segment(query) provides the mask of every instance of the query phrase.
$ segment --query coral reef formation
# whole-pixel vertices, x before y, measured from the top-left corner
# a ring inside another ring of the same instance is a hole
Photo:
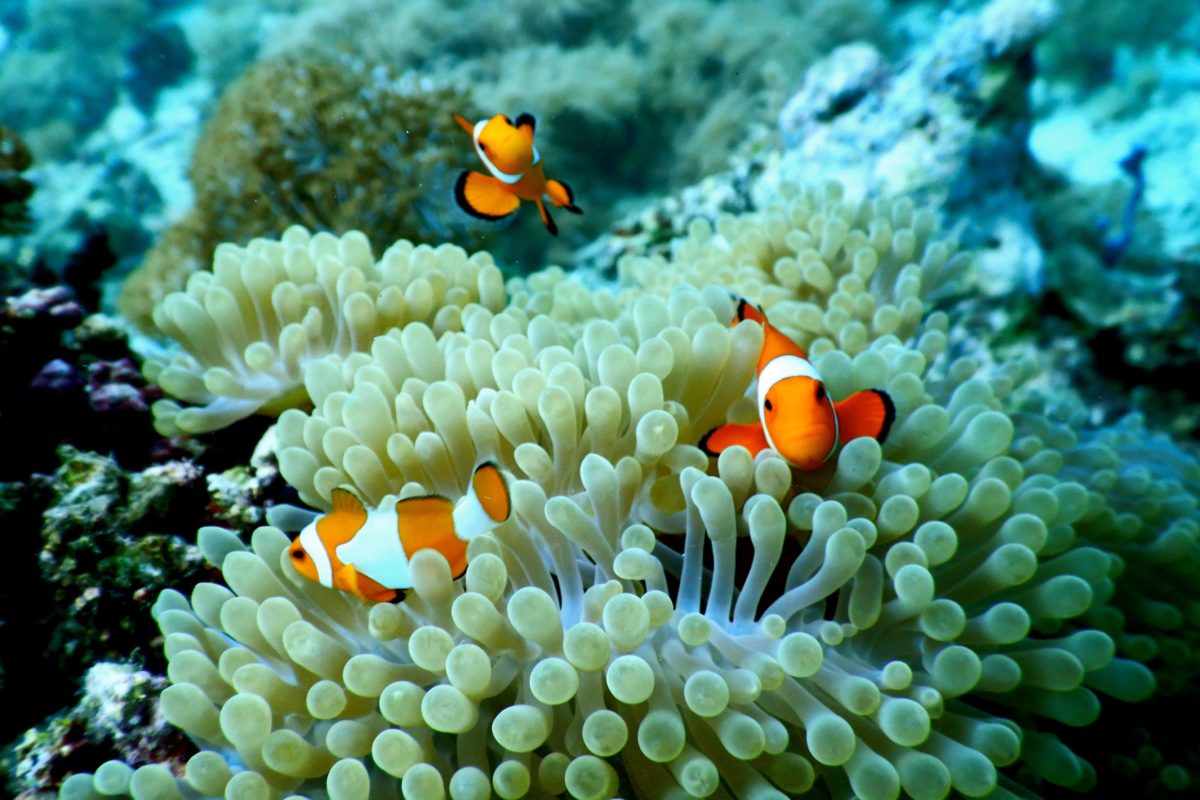
[[[781,154],[768,154],[752,196],[763,204],[785,184],[829,178],[843,182],[852,196],[884,191],[942,205],[962,221],[964,241],[974,248],[1000,251],[980,253],[987,265],[973,276],[989,294],[1036,289],[1041,267],[1039,247],[1030,235],[1030,208],[1019,183],[1027,171],[1026,140],[1030,123],[1027,90],[1034,73],[1029,67],[1029,52],[1055,19],[1055,5],[1048,0],[994,0],[969,13],[960,12],[945,18],[919,50],[890,66],[868,44],[856,43],[838,48],[806,73],[804,84],[779,113],[778,127],[788,146]]]
[[[437,212],[448,207],[453,168],[463,151],[461,136],[447,110],[465,107],[461,93],[413,75],[399,75],[384,67],[345,57],[337,59],[283,59],[258,63],[226,90],[198,140],[190,173],[195,192],[194,210],[166,232],[123,286],[118,306],[130,320],[149,326],[153,307],[168,293],[182,289],[189,274],[207,265],[218,242],[243,244],[255,236],[281,234],[290,224],[301,223],[315,230],[361,229],[375,242],[389,242],[399,238],[444,238],[452,230]]]
[[[37,797],[36,788],[59,785],[72,771],[106,760],[119,759],[126,765],[171,765],[179,770],[196,749],[181,731],[172,727],[159,711],[159,698],[167,683],[166,679],[130,663],[100,662],[90,667],[84,677],[80,700],[75,706],[53,717],[37,729],[27,731],[14,747],[10,789],[20,798]],[[108,784],[101,775],[97,785],[102,789]]]
[[[129,476],[112,459],[64,446],[59,453],[64,465],[49,479],[51,498],[42,520],[42,546],[38,559],[45,583],[52,588],[51,609],[44,620],[53,631],[46,656],[77,666],[121,656],[154,638],[144,619],[146,606],[162,588],[196,581],[203,571],[198,552],[169,527],[171,520],[199,517],[206,499],[199,470],[187,461],[165,462]]]
[[[50,158],[70,151],[89,130],[100,124],[117,100],[122,81],[123,49],[150,14],[152,4],[142,0],[39,0],[27,4],[24,25],[0,53],[0,95],[6,99],[5,123],[21,131],[39,158]]]
[[[538,796],[786,796],[814,788],[872,798],[1006,795],[1017,788],[999,769],[1009,767],[1059,786],[1087,787],[1095,770],[1070,749],[1070,729],[1090,725],[1101,712],[1100,695],[1139,701],[1155,688],[1148,668],[1116,653],[1115,637],[1093,622],[1115,595],[1120,518],[1064,468],[1077,441],[1004,408],[1038,368],[1024,361],[998,367],[949,353],[953,330],[933,303],[970,279],[968,259],[936,236],[935,217],[907,202],[846,202],[831,188],[806,192],[756,214],[697,224],[663,259],[626,260],[618,293],[598,292],[554,269],[510,282],[507,306],[451,306],[456,325],[441,330],[416,320],[374,340],[369,352],[347,352],[312,361],[303,377],[314,409],[285,411],[277,427],[280,470],[307,503],[325,508],[330,489],[348,483],[373,502],[433,490],[457,496],[472,463],[492,457],[512,473],[513,520],[470,544],[465,580],[454,582],[440,553],[422,550],[412,558],[413,589],[401,603],[369,605],[302,579],[288,563],[284,532],[261,526],[246,543],[224,528],[202,528],[198,545],[225,580],[162,594],[154,607],[170,663],[162,713],[205,746],[185,767],[183,782],[203,796],[325,791],[334,798]],[[855,439],[822,471],[795,475],[771,452],[754,459],[736,447],[712,464],[692,443],[712,423],[752,411],[740,399],[762,339],[757,325],[730,327],[732,291],[748,295],[809,349],[833,396],[884,386],[897,403],[897,423],[886,444]],[[168,770],[112,764],[64,783],[64,792],[160,796],[177,791]],[[1132,513],[1153,522],[1154,505]]]
[[[31,224],[27,202],[33,193],[34,186],[23,173],[33,164],[32,155],[22,139],[10,128],[0,126],[0,237],[26,232]]]

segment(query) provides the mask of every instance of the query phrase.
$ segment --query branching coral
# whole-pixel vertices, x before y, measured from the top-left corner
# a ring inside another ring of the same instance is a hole
[[[830,192],[804,194],[783,209],[695,228],[674,250],[674,262],[627,262],[622,293],[591,292],[557,270],[511,282],[507,307],[452,306],[452,326],[417,320],[375,340],[370,350],[314,359],[304,376],[315,409],[285,411],[278,426],[281,470],[307,502],[322,508],[335,485],[351,484],[373,503],[433,490],[457,497],[471,465],[487,456],[512,473],[512,521],[470,543],[465,579],[453,581],[444,557],[428,549],[412,557],[413,589],[401,603],[370,605],[302,579],[288,563],[286,534],[264,526],[247,546],[225,529],[203,529],[199,546],[225,577],[185,596],[165,591],[154,608],[171,662],[162,711],[207,748],[189,762],[183,781],[201,796],[257,797],[326,791],[331,798],[638,797],[781,797],[812,791],[868,798],[1015,795],[1017,788],[997,770],[1012,764],[1056,785],[1086,786],[1094,773],[1059,736],[1098,718],[1099,692],[1132,701],[1152,690],[1149,671],[1117,657],[1112,636],[1093,627],[1119,576],[1109,547],[1090,546],[1113,532],[1102,498],[1060,475],[1076,441],[1004,413],[1005,401],[1032,370],[1020,362],[984,373],[973,359],[947,357],[949,319],[922,300],[950,287],[966,262],[933,237],[933,218],[904,203],[846,206]],[[834,397],[871,386],[888,389],[898,417],[887,443],[855,439],[822,471],[794,475],[779,457],[731,449],[712,465],[692,444],[701,429],[739,412],[762,332],[752,323],[730,328],[731,289],[758,299],[806,344]],[[168,772],[110,764],[63,789],[158,798],[179,791]]]
[[[279,241],[255,240],[244,248],[226,244],[217,248],[212,272],[198,272],[189,279],[186,291],[170,295],[155,309],[154,324],[181,345],[184,352],[147,361],[146,374],[190,408],[170,399],[155,403],[156,427],[166,435],[211,431],[259,411],[275,411],[305,402],[304,371],[311,362],[324,356],[366,350],[375,336],[417,321],[440,332],[461,329],[460,308],[470,303],[497,310],[505,300],[500,273],[486,254],[468,255],[459,248],[447,244],[436,249],[400,240],[375,261],[365,236],[354,232],[339,238],[291,227]]]
[[[317,230],[361,229],[378,243],[403,238],[446,238],[449,229],[432,212],[448,206],[452,176],[448,168],[462,155],[461,136],[446,110],[466,107],[461,93],[411,75],[397,75],[387,68],[344,58],[324,60],[285,59],[257,64],[225,92],[197,145],[190,176],[196,191],[196,206],[177,231],[169,231],[124,286],[119,304],[125,316],[148,326],[153,308],[166,293],[181,289],[191,271],[206,263],[218,242],[245,243],[253,236],[278,235],[293,222]]]

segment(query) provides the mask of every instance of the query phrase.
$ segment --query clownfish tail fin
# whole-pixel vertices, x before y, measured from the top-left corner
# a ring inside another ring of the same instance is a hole
[[[541,198],[536,198],[535,203],[543,223],[551,235],[557,236],[558,232],[558,228],[550,214],[544,202]]]
[[[455,534],[466,542],[498,526],[507,520],[511,513],[511,499],[506,478],[495,463],[488,461],[477,466],[471,478],[467,494],[454,505],[453,516]]]
[[[711,430],[700,439],[697,446],[709,456],[719,456],[721,452],[730,447],[739,445],[745,447],[752,456],[765,449],[770,447],[761,424],[753,424],[747,425],[728,423]]]
[[[895,405],[886,391],[875,389],[858,391],[834,405],[838,420],[839,436],[843,443],[855,438],[866,437],[876,438],[881,443],[886,440],[896,416]]]
[[[462,116],[458,114],[453,114],[452,116],[455,122],[468,133],[474,136],[474,126]]]
[[[546,193],[556,207],[560,207],[572,213],[579,214],[583,214],[583,211],[574,203],[574,191],[564,182],[552,179],[546,181]]]

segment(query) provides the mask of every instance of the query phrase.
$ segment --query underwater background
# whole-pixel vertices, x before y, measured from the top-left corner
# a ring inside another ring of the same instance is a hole
[[[1200,785],[1200,407],[1194,401],[1200,341],[1200,4],[1186,0],[415,0],[190,0],[3,0],[0,4],[0,513],[8,573],[0,585],[0,795],[24,798],[688,798],[1190,797]],[[348,486],[372,508],[432,492],[458,499],[482,459],[500,464],[513,492],[511,521],[471,541],[461,580],[432,549],[412,556],[413,587],[398,602],[377,604],[304,580],[285,558],[303,509],[330,512],[333,490]],[[808,353],[833,398],[876,387],[895,402],[890,435],[850,440],[817,470],[798,470],[774,452],[733,448],[712,459],[697,445],[716,425],[757,421],[751,384],[763,329],[728,323],[743,296]],[[559,232],[552,236],[531,203],[499,223],[465,212],[455,182],[481,158],[455,120],[535,114],[537,152],[584,213],[550,207]]]

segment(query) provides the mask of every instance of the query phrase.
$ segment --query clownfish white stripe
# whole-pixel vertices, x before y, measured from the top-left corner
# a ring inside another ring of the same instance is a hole
[[[299,536],[301,545],[315,566],[318,580],[323,586],[332,588],[333,584],[332,564],[329,555],[319,537],[315,523],[306,527]]]
[[[795,355],[783,355],[772,359],[763,367],[757,378],[757,395],[759,411],[762,415],[768,392],[779,382],[790,378],[805,377],[823,383],[820,374],[809,360]],[[833,444],[826,457],[836,449],[839,439],[839,430],[837,416],[835,412],[832,416],[833,428]],[[771,435],[771,428],[763,418],[762,427],[766,440],[771,448],[779,451]],[[826,397],[826,401],[832,406],[832,400]]]
[[[768,391],[777,383],[782,380],[795,377],[807,377],[817,381],[822,380],[819,374],[810,361],[795,355],[785,355],[774,358],[765,365],[758,377],[758,391],[760,406]]]
[[[476,151],[485,165],[495,178],[507,184],[514,184],[520,181],[523,177],[523,173],[510,174],[502,171],[494,165],[484,152],[480,144],[480,137],[489,120],[485,119],[476,123],[473,134]]]
[[[394,508],[380,508],[370,514],[367,521],[351,540],[336,547],[336,555],[343,564],[353,564],[360,573],[387,587],[401,586],[409,584],[408,558],[403,548],[398,525],[398,516]]]

